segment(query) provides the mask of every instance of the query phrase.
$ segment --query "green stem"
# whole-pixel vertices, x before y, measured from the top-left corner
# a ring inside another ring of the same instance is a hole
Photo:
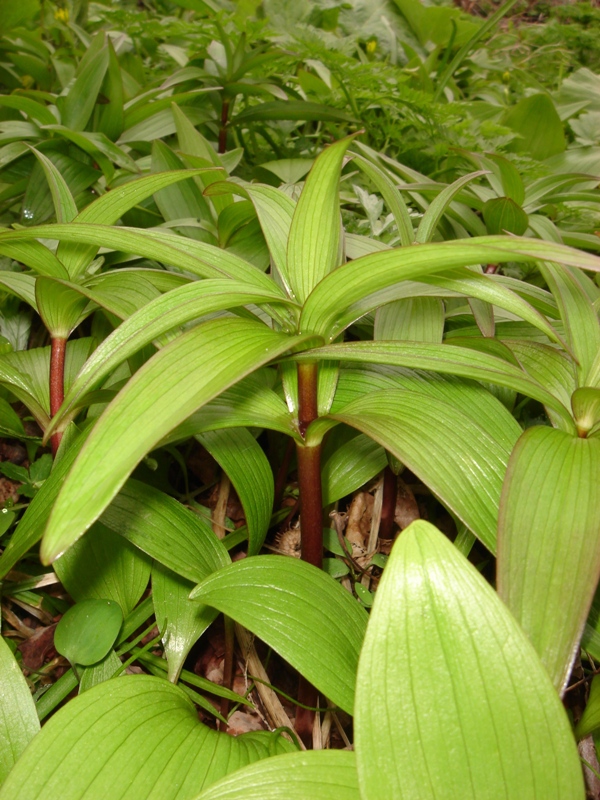
[[[63,402],[64,398],[64,375],[66,348],[67,339],[60,337],[53,337],[51,341],[50,382],[50,414],[52,418],[57,413]],[[51,446],[54,457],[55,456],[61,441],[62,433],[58,431],[51,436]]]
[[[446,86],[453,75],[474,47],[489,31],[493,29],[496,25],[519,0],[508,0],[504,4],[499,7],[495,13],[486,20],[486,21],[476,32],[461,48],[444,71],[437,85],[433,98],[434,102],[439,100]]]

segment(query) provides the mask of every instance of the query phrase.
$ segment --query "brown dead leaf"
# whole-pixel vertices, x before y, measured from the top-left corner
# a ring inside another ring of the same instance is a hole
[[[420,519],[420,514],[417,502],[412,491],[406,483],[400,478],[398,478],[398,487],[394,519],[399,528],[403,530],[414,521]]]
[[[54,647],[54,632],[57,624],[38,628],[34,634],[29,638],[21,643],[18,647],[22,654],[24,666],[28,669],[34,671],[41,669],[45,662],[56,655],[56,651]]]
[[[370,532],[373,510],[374,498],[369,492],[358,492],[354,497],[348,511],[345,537],[353,544],[353,556],[358,556],[363,554],[366,550]]]

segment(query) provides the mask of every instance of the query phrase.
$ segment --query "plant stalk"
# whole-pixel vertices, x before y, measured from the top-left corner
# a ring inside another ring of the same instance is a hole
[[[64,398],[64,378],[65,360],[67,339],[60,337],[52,337],[51,342],[50,381],[49,385],[50,395],[50,414],[52,418],[57,413],[63,402]],[[55,457],[62,437],[62,432],[56,431],[51,438],[51,448]]]
[[[323,562],[323,514],[320,460],[321,454],[321,443],[315,446],[297,445],[298,480],[299,484],[301,513],[301,558],[321,570]],[[318,417],[318,367],[317,363],[300,363],[298,367],[298,388],[299,404],[298,413],[299,429],[303,438],[310,423]],[[296,710],[295,728],[299,736],[307,748],[312,747],[312,734],[315,712],[298,706]],[[301,675],[298,690],[298,700],[302,705],[316,707],[317,703],[317,690]]]

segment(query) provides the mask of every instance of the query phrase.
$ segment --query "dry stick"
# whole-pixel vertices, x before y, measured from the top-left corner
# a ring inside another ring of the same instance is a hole
[[[64,400],[64,373],[67,338],[55,337],[51,341],[50,382],[49,386],[50,394],[50,414],[52,418],[58,411]],[[51,448],[55,457],[62,437],[62,432],[56,431],[51,438]]]
[[[231,484],[229,478],[224,471],[221,476],[216,504],[212,516],[212,530],[219,539],[223,539],[226,533],[225,524],[227,506]],[[223,686],[231,691],[233,685],[234,671],[233,667],[234,661],[234,637],[232,620],[224,614],[225,648],[223,666]],[[220,711],[223,717],[228,717],[230,703],[228,698],[222,698],[221,702]]]
[[[257,682],[255,687],[264,708],[268,723],[272,729],[287,728],[294,730],[292,723],[276,693],[267,685]],[[236,622],[235,627],[236,637],[249,673],[270,684],[270,680],[253,644],[253,636],[244,628]],[[303,749],[304,745],[300,742]]]
[[[221,477],[216,504],[212,516],[212,530],[219,539],[223,539],[226,534],[225,522],[227,506],[231,484],[228,476],[223,472]]]

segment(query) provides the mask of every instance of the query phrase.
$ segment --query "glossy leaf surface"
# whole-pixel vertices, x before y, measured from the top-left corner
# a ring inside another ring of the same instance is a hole
[[[0,694],[0,784],[2,783],[25,748],[38,731],[40,727],[36,708],[30,690],[19,665],[4,638],[0,637],[0,673],[1,687]]]
[[[236,563],[210,576],[194,589],[192,596],[220,610],[260,637],[290,663],[336,705],[351,713],[353,709],[356,667],[367,621],[366,613],[345,589],[321,571],[304,562],[286,556],[255,556]]]
[[[315,798],[322,800],[359,800],[355,757],[353,752],[333,750],[322,750],[280,755],[260,764],[247,767],[217,782],[197,796],[194,800],[311,800]]]
[[[483,577],[440,532],[424,521],[417,521],[404,531],[395,544],[378,589],[359,665],[355,719],[356,751],[361,797],[365,800],[379,800],[383,797],[404,800],[436,800],[443,797],[500,800],[582,800],[585,795],[577,751],[567,716],[537,656],[518,625]]]
[[[135,675],[104,682],[74,699],[47,723],[0,791],[1,800],[81,800],[87,798],[116,797],[115,792],[129,800],[189,800],[201,789],[229,772],[270,755],[272,743],[278,753],[289,751],[293,748],[285,739],[266,732],[246,734],[236,738],[210,729],[199,722],[195,707],[183,692],[163,679]]]
[[[497,573],[498,592],[532,642],[558,690],[564,691],[600,573],[600,439],[593,437],[585,439],[546,427],[532,427],[522,435],[511,456],[502,495],[498,532],[499,538]]]
[[[72,606],[62,617],[55,631],[54,642],[57,652],[69,659],[72,664],[80,664],[86,666],[97,663],[106,656],[116,641],[123,619],[123,613],[117,602],[109,600],[88,599]]]

